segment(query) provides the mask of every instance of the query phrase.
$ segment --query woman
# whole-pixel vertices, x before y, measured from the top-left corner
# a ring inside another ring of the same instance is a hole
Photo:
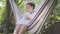
[[[35,6],[35,4],[31,2],[30,2],[26,4],[26,8],[27,12],[26,17],[23,19],[18,20],[20,19],[18,19],[16,23],[16,27],[14,31],[14,34],[24,34],[27,30],[28,28],[27,27],[31,24],[30,21],[32,20],[36,13],[34,10]]]

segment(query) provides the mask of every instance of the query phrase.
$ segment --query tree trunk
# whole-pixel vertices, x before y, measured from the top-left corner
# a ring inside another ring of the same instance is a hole
[[[4,27],[4,34],[9,34],[9,27],[11,20],[11,14],[10,5],[9,0],[6,0],[6,15]]]

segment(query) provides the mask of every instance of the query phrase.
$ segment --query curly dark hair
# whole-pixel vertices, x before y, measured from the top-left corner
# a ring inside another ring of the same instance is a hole
[[[28,5],[33,6],[33,10],[35,8],[35,4],[31,2],[30,2],[25,5]]]

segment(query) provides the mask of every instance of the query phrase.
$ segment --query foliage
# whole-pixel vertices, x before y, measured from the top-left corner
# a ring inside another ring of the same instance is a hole
[[[3,24],[6,12],[5,13],[6,9],[6,6],[5,8],[6,4],[5,0],[0,0],[1,5],[0,3],[1,7],[0,5],[0,24]]]

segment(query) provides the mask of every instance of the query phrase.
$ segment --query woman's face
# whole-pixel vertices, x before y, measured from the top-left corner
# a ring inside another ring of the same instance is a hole
[[[33,6],[27,5],[26,4],[26,8],[27,12],[32,13],[34,9],[33,10]]]

